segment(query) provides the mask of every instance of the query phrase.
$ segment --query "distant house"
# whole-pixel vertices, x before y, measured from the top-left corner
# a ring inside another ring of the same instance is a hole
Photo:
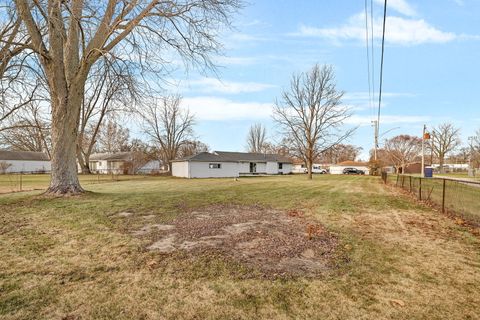
[[[194,178],[231,177],[237,177],[245,175],[265,175],[288,174],[292,172],[292,161],[284,156],[273,154],[251,153],[231,152],[215,151],[211,153],[204,152],[185,158],[172,161],[172,175],[177,177]]]
[[[136,170],[136,173],[141,174],[157,174],[163,172],[165,169],[161,161],[157,160],[151,160]]]
[[[98,153],[90,155],[89,164],[89,168],[92,173],[107,174],[133,174],[133,168],[132,163],[134,158],[132,152],[119,152],[115,153]]]
[[[344,161],[337,164],[334,164],[330,165],[330,174],[343,174],[343,170],[346,168],[353,168],[364,171],[365,174],[369,174],[369,169],[370,171],[369,164],[366,162],[350,161]]]
[[[0,173],[45,173],[51,171],[51,163],[49,158],[47,154],[42,152],[20,151],[14,151],[0,150]]]
[[[293,162],[292,173],[307,173],[307,167],[303,161],[298,161],[298,160]],[[329,166],[325,164],[315,163],[312,166],[312,173],[319,173],[326,172],[323,170],[328,170]]]

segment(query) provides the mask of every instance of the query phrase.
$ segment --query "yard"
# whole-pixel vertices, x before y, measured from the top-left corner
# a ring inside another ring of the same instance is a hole
[[[0,195],[0,319],[254,319],[258,318],[273,319],[479,319],[480,291],[480,238],[454,220],[414,202],[408,197],[382,184],[379,177],[322,175],[309,182],[302,176],[257,177],[253,178],[188,180],[152,176],[136,180],[83,184],[91,193],[80,197],[46,198],[36,191]]]

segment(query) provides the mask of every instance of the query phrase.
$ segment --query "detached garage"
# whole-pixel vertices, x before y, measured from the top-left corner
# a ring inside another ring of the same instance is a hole
[[[247,153],[215,151],[211,153],[204,152],[185,158],[172,161],[172,175],[177,177],[192,178],[209,178],[234,177],[256,175],[266,175],[289,174],[292,170],[292,161],[286,157],[275,154]]]

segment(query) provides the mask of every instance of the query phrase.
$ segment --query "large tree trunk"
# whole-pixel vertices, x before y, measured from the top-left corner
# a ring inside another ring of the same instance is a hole
[[[313,162],[311,159],[307,159],[307,178],[310,180],[312,180],[313,176],[312,174]]]
[[[64,95],[65,99],[55,99],[57,95],[52,94],[52,127],[51,178],[50,185],[46,192],[48,194],[54,194],[59,195],[83,193],[84,189],[82,188],[78,179],[76,155],[77,140],[78,120],[83,92],[82,87],[74,86],[71,91]]]
[[[445,173],[444,166],[444,155],[439,155],[439,159],[440,173],[443,173],[441,174]]]

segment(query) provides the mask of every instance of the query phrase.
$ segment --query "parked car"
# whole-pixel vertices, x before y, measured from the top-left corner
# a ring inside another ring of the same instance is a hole
[[[312,173],[315,174],[327,174],[328,172],[327,170],[318,166],[313,166],[312,169]],[[304,170],[304,173],[308,173],[308,169],[306,167]]]
[[[364,175],[365,173],[365,172],[359,169],[355,168],[346,168],[343,170],[343,174],[353,174]]]

